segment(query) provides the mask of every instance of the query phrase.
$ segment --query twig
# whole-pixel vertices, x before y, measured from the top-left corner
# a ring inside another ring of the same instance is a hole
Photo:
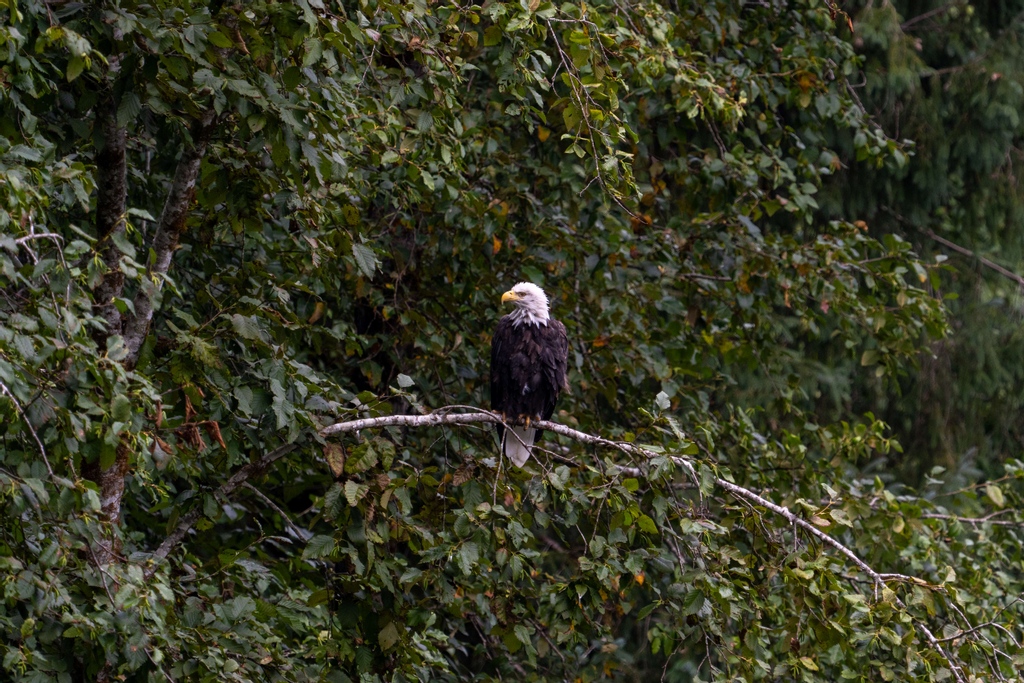
[[[303,530],[290,519],[289,515],[260,490],[247,481],[241,485],[250,490],[282,518],[288,527],[300,538],[307,536]]]
[[[217,490],[215,495],[227,497],[249,479],[263,472],[272,464],[297,448],[297,444],[291,443],[280,446],[258,460],[242,467],[233,475]],[[187,534],[202,515],[201,509],[195,507],[181,518],[174,531],[169,534],[153,554],[154,558],[165,558],[171,551]],[[145,570],[144,576],[148,579],[155,574],[157,567],[155,563]]]
[[[15,244],[22,245],[30,241],[36,239],[50,239],[63,241],[63,236],[53,233],[34,233],[14,240]]]
[[[922,229],[921,232],[933,240],[963,255],[976,259],[983,265],[997,272],[1007,278],[1017,283],[1020,287],[1024,288],[1024,277],[1021,276],[968,249],[937,235],[932,231],[928,229]]]
[[[987,622],[955,634],[938,640],[938,642],[946,642],[956,640],[987,627],[993,627],[1004,631],[1011,639],[1013,643],[1019,647],[1015,637],[1003,626],[996,622]]]
[[[992,518],[1008,512],[1013,512],[1009,509],[1003,509],[980,518],[962,517],[955,515],[932,513],[925,513],[921,514],[921,518],[938,519],[952,521],[956,521],[969,524],[978,525],[987,523],[1002,526],[1024,526],[1024,521],[997,520]]]
[[[9,388],[0,380],[0,390],[10,398],[21,417],[25,425],[34,438],[40,451],[42,457],[51,479],[56,476],[49,461],[43,444],[19,402]]]
[[[911,18],[905,21],[900,25],[900,29],[905,32],[913,25],[920,22],[931,18],[937,15],[947,12],[950,8],[959,3],[957,2],[950,2]]]

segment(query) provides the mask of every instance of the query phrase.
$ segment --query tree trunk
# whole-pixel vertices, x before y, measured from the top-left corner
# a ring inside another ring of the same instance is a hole
[[[95,307],[109,324],[105,336],[124,334],[128,355],[122,363],[129,369],[133,369],[152,320],[155,298],[159,292],[158,278],[167,272],[184,227],[193,195],[201,161],[213,128],[213,113],[208,111],[193,129],[193,144],[182,152],[151,246],[156,254],[134,299],[135,314],[122,317],[112,301],[123,294],[124,278],[119,266],[124,253],[113,243],[113,237],[125,231],[126,192],[125,131],[116,125],[116,105],[109,101],[99,110],[98,121],[105,141],[98,157],[97,229],[100,236],[100,252],[107,269],[102,282],[96,289]],[[100,565],[115,561],[120,550],[120,542],[114,528],[120,524],[121,508],[126,476],[130,469],[130,449],[125,441],[117,447],[115,462],[104,470],[98,462],[87,463],[83,469],[86,476],[97,483],[101,490],[101,516],[112,532],[93,549],[95,562]]]
[[[113,301],[123,293],[124,277],[119,265],[124,255],[114,242],[125,232],[127,184],[126,173],[126,130],[117,123],[117,103],[111,95],[103,98],[98,106],[97,123],[102,145],[96,157],[97,167],[97,204],[96,215],[97,245],[105,270],[101,281],[95,289],[94,310],[107,321],[107,333],[97,332],[97,341],[101,341],[101,347],[105,345],[105,336],[121,334],[121,316]]]
[[[141,347],[148,333],[161,283],[161,277],[168,272],[174,252],[178,245],[193,197],[201,163],[214,128],[214,113],[209,109],[196,123],[192,131],[192,145],[184,150],[180,159],[153,238],[153,249],[156,257],[150,262],[146,275],[134,299],[135,314],[125,325],[125,343],[129,354],[124,363],[130,369],[135,367]]]

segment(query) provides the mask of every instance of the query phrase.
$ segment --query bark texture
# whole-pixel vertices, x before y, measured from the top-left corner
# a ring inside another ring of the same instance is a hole
[[[120,525],[121,502],[125,486],[125,477],[129,470],[129,462],[130,450],[126,442],[122,441],[117,447],[114,464],[104,470],[98,461],[85,462],[83,466],[83,475],[100,485],[101,509],[101,517],[108,525],[109,533],[93,547],[93,558],[97,565],[106,565],[118,559],[121,548],[121,540],[112,527]]]
[[[214,114],[212,110],[204,113],[201,119],[197,121],[192,131],[192,145],[184,150],[180,159],[153,238],[153,250],[156,256],[149,265],[145,279],[134,299],[135,315],[125,324],[125,344],[129,354],[124,364],[129,368],[135,368],[143,342],[148,334],[163,276],[167,273],[184,228],[193,197],[201,163],[214,128]]]
[[[125,130],[117,125],[115,103],[104,103],[97,114],[104,140],[103,148],[97,156],[98,170],[97,228],[100,239],[100,254],[106,266],[104,278],[96,291],[96,308],[107,321],[106,336],[123,334],[129,352],[123,363],[129,370],[135,367],[143,341],[148,333],[153,314],[155,297],[159,294],[160,277],[167,273],[184,227],[192,200],[202,158],[213,128],[213,115],[211,111],[197,122],[193,130],[193,144],[184,150],[178,164],[153,240],[152,248],[156,255],[134,300],[135,314],[122,317],[112,302],[123,294],[124,278],[119,265],[124,255],[113,242],[113,236],[125,231],[126,192]],[[99,462],[86,463],[84,474],[101,486],[101,518],[110,526],[110,534],[93,549],[95,563],[102,565],[115,561],[120,551],[120,541],[115,529],[120,523],[122,500],[125,488],[125,478],[130,469],[130,448],[123,442],[118,446],[114,463],[103,470]]]
[[[123,254],[113,240],[125,232],[127,186],[126,171],[126,130],[117,123],[117,104],[111,95],[103,98],[98,106],[97,121],[102,145],[96,157],[97,167],[97,196],[96,223],[98,251],[105,270],[102,280],[95,289],[94,310],[107,321],[107,335],[121,334],[121,316],[114,303],[114,299],[123,295],[124,275],[120,267]]]

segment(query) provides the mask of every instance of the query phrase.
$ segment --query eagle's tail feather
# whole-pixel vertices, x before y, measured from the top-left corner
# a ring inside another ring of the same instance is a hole
[[[503,450],[505,455],[510,458],[516,466],[521,467],[527,462],[531,455],[531,446],[533,445],[537,429],[514,426],[509,428],[514,433],[510,435],[507,428],[503,436]]]

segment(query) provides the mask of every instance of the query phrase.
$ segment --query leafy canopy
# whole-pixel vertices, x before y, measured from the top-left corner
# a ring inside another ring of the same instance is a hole
[[[817,198],[844,165],[883,176],[902,174],[910,150],[871,121],[850,87],[859,65],[842,12],[814,0],[777,4],[620,2],[358,2],[126,2],[20,2],[0,10],[0,383],[0,551],[4,674],[16,680],[353,680],[580,679],[1017,680],[1021,665],[1017,528],[1022,463],[1007,464],[1005,478],[940,497],[882,481],[870,469],[900,447],[881,422],[834,399],[866,376],[890,383],[912,365],[923,343],[946,332],[942,309],[926,287],[939,277],[903,237],[882,233],[854,213],[824,216]],[[571,395],[563,398],[558,421],[647,449],[645,458],[554,437],[524,471],[502,465],[489,428],[390,428],[325,440],[319,431],[337,421],[485,402],[486,366],[501,291],[523,277],[543,285],[570,334]],[[763,503],[751,505],[715,481],[758,492],[851,550],[847,555]],[[887,576],[879,585],[849,555]]]

